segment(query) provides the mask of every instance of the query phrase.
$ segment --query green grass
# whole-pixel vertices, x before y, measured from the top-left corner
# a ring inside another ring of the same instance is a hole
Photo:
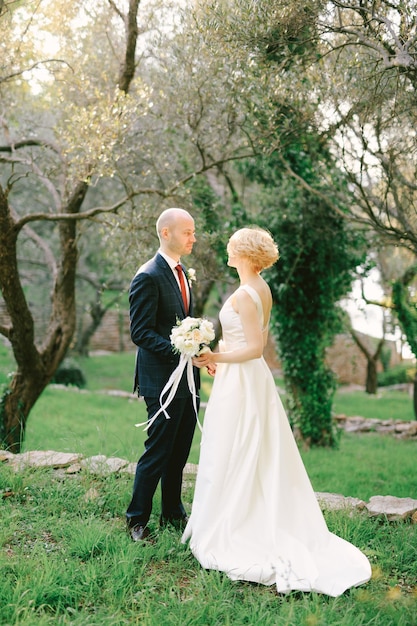
[[[110,355],[98,355],[76,359],[86,377],[87,381],[86,389],[91,390],[120,390],[131,392],[133,387],[133,377],[136,354],[131,352],[117,353]],[[202,380],[201,397],[203,401],[207,401],[210,392],[211,384],[211,379],[208,375],[203,373]]]
[[[346,392],[342,386],[336,393],[333,405],[334,413],[343,413],[349,416],[359,415],[368,418],[410,420],[415,419],[413,411],[412,400],[407,393],[399,391],[391,391],[380,387],[376,395],[369,395],[362,391]],[[75,357],[86,377],[87,381],[86,389],[91,391],[106,390],[120,390],[128,392],[132,391],[135,356],[135,352],[126,352],[109,355],[96,355],[88,357]],[[9,349],[0,343],[0,385],[7,383],[8,373],[14,369],[14,361]],[[210,392],[211,380],[207,375],[203,375],[202,391],[201,396],[203,402],[207,400]],[[276,381],[279,388],[284,388],[284,381],[277,377]]]
[[[135,353],[122,353],[78,359],[87,379],[87,389],[81,392],[75,388],[63,389],[49,386],[35,405],[28,421],[24,450],[49,449],[68,452],[79,452],[87,456],[98,454],[121,457],[135,462],[142,451],[146,434],[142,428],[135,428],[134,424],[146,421],[145,404],[134,397],[114,397],[104,392],[115,389],[131,392]],[[398,440],[392,437],[375,434],[343,434],[339,450],[314,449],[301,452],[314,487],[316,491],[330,491],[367,499],[375,494],[417,497],[417,481],[415,469],[415,442]],[[335,395],[334,412],[367,417],[413,419],[411,398],[404,392],[381,390],[375,397],[360,391],[347,392],[342,388]],[[0,370],[6,380],[6,373],[12,366],[10,351],[0,345]],[[197,427],[189,461],[197,464],[199,455],[200,433]],[[210,392],[211,378],[203,374],[202,401],[206,400]],[[283,387],[283,380],[278,380],[279,387]],[[205,414],[201,410],[201,421]]]
[[[28,421],[24,446],[24,450],[49,449],[66,452],[79,452],[87,456],[102,454],[134,460],[138,454],[138,450],[142,448],[145,435],[142,428],[135,428],[135,423],[146,422],[146,408],[144,402],[136,398],[114,397],[98,392],[79,391],[75,388],[61,389],[51,386],[46,389],[33,408]]]
[[[125,352],[108,355],[96,355],[88,357],[75,357],[74,359],[80,366],[87,380],[87,389],[92,390],[113,389],[131,392],[133,387],[133,380],[135,361],[135,352]]]
[[[411,626],[416,624],[417,526],[406,523],[391,524],[358,514],[336,513],[326,514],[327,523],[332,531],[352,542],[368,554],[373,566],[373,579],[364,586],[347,592],[337,599],[313,594],[294,593],[279,597],[273,588],[231,581],[221,573],[202,570],[186,545],[182,545],[175,530],[157,530],[158,503],[151,519],[155,542],[139,546],[131,542],[126,533],[123,514],[130,496],[132,477],[123,475],[102,478],[83,473],[71,477],[54,470],[27,470],[16,473],[3,466],[0,475],[0,491],[8,495],[0,501],[2,523],[0,529],[0,624],[30,626],[36,625],[113,626],[129,625],[152,626],[221,626],[226,625],[281,626]],[[192,501],[192,484],[184,492],[188,507]]]
[[[155,534],[155,542],[139,546],[132,543],[125,532],[124,512],[130,499],[133,477],[125,474],[98,477],[84,472],[72,477],[61,471],[29,469],[16,473],[4,464],[0,466],[0,607],[0,624],[26,626],[38,625],[111,626],[133,625],[148,626],[417,626],[417,525],[405,522],[392,523],[358,514],[335,512],[325,514],[330,530],[352,542],[367,554],[373,564],[373,579],[366,585],[335,599],[313,594],[292,593],[287,596],[277,596],[274,588],[233,582],[220,573],[203,571],[174,531],[158,529],[159,489],[156,495],[150,525]],[[25,450],[50,449],[121,457],[135,462],[142,450],[145,433],[133,425],[146,419],[145,404],[135,398],[114,397],[100,391],[112,389],[130,390],[134,354],[86,358],[82,366],[87,378],[87,391],[48,387],[35,406],[28,422]],[[375,494],[417,497],[417,479],[415,469],[416,442],[399,440],[387,435],[344,433],[338,450],[313,449],[301,452],[315,490],[355,496],[367,500]],[[337,412],[378,418],[386,406],[386,400],[397,397],[389,392],[382,403],[359,392],[352,394],[337,392]],[[193,494],[193,480],[186,479],[184,500],[189,511]],[[189,461],[198,462],[200,434],[197,430]],[[403,420],[408,405],[400,401],[408,396],[398,394],[398,418]],[[210,378],[204,377],[204,396],[210,392]],[[1,365],[7,356],[0,350]]]
[[[399,497],[412,497],[417,499],[417,474],[416,470],[417,444],[415,440],[399,440],[389,435],[382,435],[375,433],[358,434],[348,433],[342,433],[339,449],[332,450],[320,448],[313,448],[309,450],[301,450],[301,454],[315,491],[326,491],[360,498],[366,501],[373,495],[393,495]]]
[[[333,409],[334,413],[339,414],[343,413],[348,416],[361,416],[367,418],[374,418],[384,420],[392,419],[408,421],[417,419],[414,415],[412,398],[406,392],[389,390],[380,387],[377,394],[371,395],[363,391],[358,391],[348,392],[341,388],[336,393],[333,405]]]
[[[135,428],[134,424],[146,421],[146,411],[144,403],[135,398],[131,399],[110,397],[98,392],[80,392],[74,389],[64,390],[51,387],[46,390],[32,411],[28,424],[24,450],[51,449],[66,452],[79,452],[87,456],[99,454],[124,458],[135,462],[142,450],[146,434],[142,428]],[[373,495],[394,495],[400,497],[417,496],[417,475],[415,467],[416,442],[399,440],[391,436],[373,433],[365,434],[353,434],[343,433],[338,450],[319,449],[300,450],[314,487],[316,491],[328,491],[361,498],[366,500]],[[190,463],[198,463],[200,439],[200,432],[197,426],[189,459]]]
[[[141,453],[146,434],[142,428],[135,428],[135,423],[146,422],[146,411],[144,403],[135,397],[113,397],[99,390],[121,389],[130,393],[135,356],[132,352],[108,356],[95,356],[79,360],[87,379],[87,390],[80,391],[75,388],[63,389],[49,386],[35,405],[28,421],[24,450],[49,449],[67,452],[79,452],[87,456],[99,454],[124,458],[135,462]],[[417,497],[417,475],[415,471],[415,441],[399,441],[391,436],[350,434],[343,433],[339,450],[315,449],[301,452],[315,490],[335,492],[368,500],[373,495],[394,495],[400,497]],[[334,405],[335,412],[384,419],[391,415],[394,405],[398,419],[411,419],[411,400],[406,393],[383,390],[376,397],[360,392],[347,392],[342,389],[337,392]],[[200,439],[200,433],[197,427],[189,459],[190,463],[198,463]],[[203,374],[202,400],[206,400],[210,392],[211,378]],[[0,358],[7,358],[7,351],[3,348]],[[204,411],[200,411],[200,420],[204,418]],[[284,383],[279,379],[278,383],[281,388]]]

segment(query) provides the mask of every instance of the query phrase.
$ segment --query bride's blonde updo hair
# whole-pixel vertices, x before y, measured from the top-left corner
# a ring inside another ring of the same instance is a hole
[[[279,256],[278,248],[269,232],[258,227],[245,227],[235,232],[230,238],[227,247],[228,253],[234,256],[243,257],[247,258],[256,272],[259,272],[272,266],[278,260]]]

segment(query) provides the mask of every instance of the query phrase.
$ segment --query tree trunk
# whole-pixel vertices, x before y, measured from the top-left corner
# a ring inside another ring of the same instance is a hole
[[[53,279],[52,308],[50,320],[41,346],[36,345],[33,318],[25,297],[18,270],[17,255],[17,237],[22,226],[18,218],[14,218],[8,205],[7,197],[0,185],[0,286],[10,320],[9,326],[0,330],[10,340],[17,365],[17,369],[0,402],[0,438],[10,451],[19,453],[24,439],[27,419],[32,408],[65,356],[75,331],[76,310],[75,305],[75,281],[77,258],[76,233],[76,221],[72,220],[60,222],[59,227],[61,250],[60,264]],[[88,187],[84,182],[77,185],[65,208],[66,212],[76,214],[82,206]]]
[[[100,326],[106,313],[110,310],[112,306],[118,302],[122,296],[124,287],[120,285],[120,293],[105,305],[104,307],[101,299],[103,291],[102,285],[96,288],[96,300],[89,306],[90,320],[86,328],[79,327],[77,334],[76,342],[73,351],[81,356],[89,356],[89,351],[90,341],[97,330]],[[123,352],[123,346],[119,346],[119,350]]]
[[[23,376],[19,369],[14,375],[10,385],[3,396],[0,410],[1,414],[0,429],[1,439],[10,451],[16,453],[20,451],[24,440],[27,420],[29,414],[36,401],[44,389],[48,381],[42,380],[38,372],[34,372],[32,377]]]
[[[101,302],[97,301],[90,306],[90,313],[91,319],[86,328],[82,329],[77,338],[73,352],[82,356],[89,356],[89,347],[90,341],[96,331],[100,326],[104,316],[108,309],[101,306]]]
[[[367,369],[366,384],[365,389],[367,394],[376,394],[378,386],[377,369],[377,362],[375,358],[369,358],[367,361]]]
[[[377,363],[385,342],[385,328],[382,330],[384,331],[383,336],[379,341],[375,352],[373,355],[361,340],[359,336],[352,327],[349,327],[349,331],[353,339],[358,347],[366,358],[367,362],[367,371],[365,385],[366,394],[376,394],[378,385],[377,374]]]

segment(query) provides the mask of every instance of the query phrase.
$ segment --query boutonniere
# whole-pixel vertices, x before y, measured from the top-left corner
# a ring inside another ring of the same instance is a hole
[[[196,279],[196,272],[194,268],[190,268],[186,271],[186,275],[189,285],[189,287],[192,288],[192,284]]]

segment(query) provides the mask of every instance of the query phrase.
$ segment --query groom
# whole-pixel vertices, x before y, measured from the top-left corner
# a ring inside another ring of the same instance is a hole
[[[179,361],[179,357],[173,352],[169,337],[172,329],[178,321],[192,314],[192,297],[191,290],[179,258],[190,253],[196,240],[194,221],[188,212],[179,208],[166,209],[159,217],[156,226],[160,247],[156,255],[139,269],[131,284],[129,294],[131,339],[138,346],[136,363],[134,389],[145,401],[149,421],[160,407],[160,394]],[[149,535],[148,521],[152,510],[152,500],[159,481],[161,479],[162,505],[160,526],[171,524],[180,530],[184,527],[188,519],[181,500],[182,473],[189,454],[195,428],[196,418],[191,394],[184,374],[174,398],[167,409],[169,420],[162,412],[148,429],[145,450],[137,464],[132,497],[126,513],[128,527],[132,541],[141,541]],[[195,368],[196,389],[199,389],[199,371]]]

